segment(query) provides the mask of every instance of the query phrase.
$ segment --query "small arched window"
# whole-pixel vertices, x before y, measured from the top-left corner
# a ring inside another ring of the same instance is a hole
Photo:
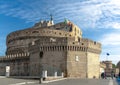
[[[39,57],[42,58],[43,58],[43,51],[40,51]]]
[[[39,31],[34,31],[31,33],[39,33]]]
[[[63,33],[58,33],[61,35]]]

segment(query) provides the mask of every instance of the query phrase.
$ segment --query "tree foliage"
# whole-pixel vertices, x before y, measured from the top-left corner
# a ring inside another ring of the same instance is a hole
[[[114,64],[112,64],[112,68],[116,68],[116,65]]]

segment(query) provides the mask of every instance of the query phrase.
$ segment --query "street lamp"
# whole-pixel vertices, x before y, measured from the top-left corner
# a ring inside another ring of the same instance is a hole
[[[106,55],[106,62],[108,60],[108,56],[111,54],[107,53],[106,52],[107,57]]]
[[[39,84],[43,83],[42,82],[42,67],[43,69],[41,61],[43,57],[43,51],[40,51],[39,56],[39,76],[40,74]]]

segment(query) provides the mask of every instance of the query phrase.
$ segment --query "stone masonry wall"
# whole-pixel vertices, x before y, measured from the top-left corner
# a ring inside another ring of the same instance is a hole
[[[73,77],[86,78],[86,71],[87,67],[86,69],[87,64],[86,59],[86,53],[81,51],[82,52],[78,51],[68,51],[67,54],[68,52],[67,57],[67,73],[68,77]]]
[[[94,77],[99,78],[100,73],[100,69],[99,64],[100,66],[99,58],[99,54],[91,53],[92,52],[87,52],[87,77],[89,78],[93,78]]]
[[[5,76],[6,72],[6,66],[9,64],[6,62],[0,62],[0,76]]]
[[[30,76],[37,76],[41,74],[41,69],[43,71],[47,71],[47,76],[54,76],[54,73],[57,72],[57,75],[60,76],[61,76],[61,73],[65,71],[66,63],[65,61],[66,57],[66,53],[63,51],[39,51],[39,52],[33,53],[31,54],[30,61],[31,62],[30,65]],[[40,52],[44,52],[43,53],[43,55],[44,56],[40,57]]]

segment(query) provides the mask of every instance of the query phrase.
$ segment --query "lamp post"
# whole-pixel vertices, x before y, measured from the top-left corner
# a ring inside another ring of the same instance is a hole
[[[43,83],[42,82],[42,81],[41,78],[42,80],[41,68],[41,62],[40,64],[41,60],[40,58],[39,63],[39,78],[40,76],[39,80],[39,84]]]
[[[42,69],[43,69],[42,65],[41,61],[42,63],[43,53],[44,52],[40,51],[39,56],[39,77],[40,75],[39,84],[43,83],[42,82]]]
[[[111,54],[107,53],[106,52],[107,57],[106,55],[106,62],[108,60],[108,56]]]

